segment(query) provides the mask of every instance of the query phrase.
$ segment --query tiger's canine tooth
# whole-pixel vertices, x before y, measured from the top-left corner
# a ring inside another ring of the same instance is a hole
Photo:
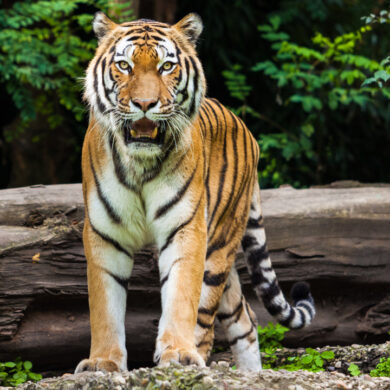
[[[132,130],[131,128],[130,133],[132,137],[137,137],[137,132],[133,129]]]
[[[155,127],[151,135],[151,138],[154,139],[157,137],[158,131],[157,127]]]

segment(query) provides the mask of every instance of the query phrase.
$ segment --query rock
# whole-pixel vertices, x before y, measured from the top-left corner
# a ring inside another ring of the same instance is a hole
[[[105,374],[97,373],[84,373],[62,377],[46,379],[34,384],[30,382],[19,386],[18,390],[65,390],[81,389],[85,390],[108,389],[122,390],[161,389],[167,390],[182,389],[205,390],[247,389],[254,390],[310,390],[363,389],[388,390],[390,386],[390,378],[372,378],[368,380],[364,377],[349,377],[342,374],[336,376],[329,373],[315,373],[304,371],[289,372],[284,370],[279,371],[263,370],[260,374],[237,371],[217,365],[214,369],[191,367],[179,367],[175,365],[163,368],[151,368],[135,370],[129,372]]]

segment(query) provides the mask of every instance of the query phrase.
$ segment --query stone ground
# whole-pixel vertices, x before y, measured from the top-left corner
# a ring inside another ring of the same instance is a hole
[[[314,373],[302,370],[293,372],[285,371],[264,370],[259,374],[243,372],[229,368],[233,364],[231,354],[226,352],[214,354],[210,367],[200,369],[193,366],[183,367],[179,365],[172,365],[166,368],[142,368],[123,373],[84,373],[75,375],[69,374],[45,379],[37,383],[28,382],[18,387],[19,390],[102,390],[106,389],[123,390],[131,389],[138,390],[144,389],[149,390],[155,389],[172,390],[186,389],[201,390],[219,389],[224,390],[236,389],[271,390],[331,390],[335,389],[378,390],[390,390],[390,378],[371,378],[367,373],[375,367],[381,357],[390,356],[390,342],[374,345],[355,345],[343,347],[338,346],[317,348],[318,351],[331,350],[335,353],[335,359],[324,366],[326,371],[319,373]],[[305,349],[284,349],[276,351],[277,365],[286,363],[287,357],[305,354]],[[347,370],[350,363],[354,363],[358,365],[363,375],[356,377],[350,377]],[[0,386],[0,389],[14,389]]]
[[[115,373],[105,374],[101,372],[91,373],[83,373],[75,375],[67,374],[61,377],[45,379],[35,384],[30,382],[19,386],[18,390],[102,390],[107,389],[122,390],[129,389],[138,390],[145,389],[150,390],[154,389],[175,390],[183,389],[204,390],[218,389],[225,390],[235,389],[262,390],[323,390],[327,389],[390,390],[390,378],[372,378],[367,375],[356,377],[352,377],[336,372],[313,373],[305,371],[290,372],[282,370],[278,371],[268,370],[263,370],[260,374],[241,372],[237,370],[232,370],[225,361],[218,364],[212,363],[211,367],[207,367],[202,369],[192,366],[185,367],[174,365],[164,368],[143,368],[123,373]]]

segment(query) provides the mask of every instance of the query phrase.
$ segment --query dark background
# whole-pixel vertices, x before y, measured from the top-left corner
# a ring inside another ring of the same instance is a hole
[[[282,0],[273,2],[262,0],[197,0],[175,0],[107,1],[69,0],[70,10],[57,1],[59,9],[41,18],[43,11],[32,8],[41,1],[1,1],[0,18],[0,94],[2,113],[0,120],[0,188],[41,184],[77,182],[81,181],[80,160],[81,146],[88,119],[87,109],[81,102],[83,72],[92,54],[96,41],[90,28],[90,17],[100,8],[117,21],[135,18],[149,18],[173,23],[190,12],[196,12],[203,18],[204,28],[198,47],[208,82],[208,94],[231,108],[249,107],[260,115],[256,116],[240,113],[259,142],[263,151],[260,166],[262,187],[275,187],[287,183],[297,187],[328,183],[337,180],[353,179],[365,182],[390,182],[390,118],[389,99],[385,85],[371,93],[365,92],[366,102],[360,105],[353,101],[339,105],[337,109],[330,109],[327,105],[329,91],[340,81],[331,82],[313,92],[308,84],[300,88],[290,84],[280,87],[273,78],[251,68],[261,61],[272,61],[277,64],[276,51],[272,49],[272,42],[263,37],[257,26],[269,23],[269,18],[277,16],[281,22],[279,30],[289,34],[289,41],[304,47],[315,47],[311,39],[317,31],[332,39],[343,34],[355,31],[366,24],[362,17],[388,9],[388,2],[381,0]],[[389,54],[390,40],[390,25],[385,22],[372,24],[372,30],[356,42],[353,53],[378,63]],[[233,97],[222,73],[236,65],[241,67],[233,73],[243,76],[249,92],[242,98]],[[304,110],[300,104],[292,103],[288,98],[297,93],[317,98],[323,103],[321,109]],[[355,67],[335,61],[328,64],[316,64],[314,60],[310,60],[314,73],[319,74],[328,68],[340,73]],[[32,43],[22,40],[35,29],[49,29],[48,36],[34,36]],[[358,91],[364,79],[358,78],[349,84],[344,80],[341,87]],[[302,132],[302,126],[309,124],[313,127],[313,133],[306,137]],[[361,69],[366,78],[371,77],[375,70]],[[76,37],[81,43],[72,44],[68,37]],[[10,20],[16,15],[21,16],[19,21]],[[42,76],[43,82],[37,86],[37,81]]]

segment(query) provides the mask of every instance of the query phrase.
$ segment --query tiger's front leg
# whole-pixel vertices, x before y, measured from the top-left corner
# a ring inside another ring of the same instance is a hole
[[[75,373],[86,371],[123,371],[127,369],[127,355],[125,343],[125,317],[128,279],[131,273],[133,262],[129,254],[114,245],[102,233],[98,234],[91,226],[86,217],[84,232],[84,247],[87,260],[88,285],[91,329],[91,344],[90,357],[81,361],[76,368]]]
[[[195,329],[203,277],[206,249],[206,222],[204,216],[204,200],[201,200],[193,214],[187,219],[168,233],[165,241],[160,248],[159,264],[161,284],[162,315],[160,320],[154,360],[161,365],[165,365],[172,361],[184,364],[195,364],[199,366],[204,366],[205,362],[198,352],[195,343]]]

